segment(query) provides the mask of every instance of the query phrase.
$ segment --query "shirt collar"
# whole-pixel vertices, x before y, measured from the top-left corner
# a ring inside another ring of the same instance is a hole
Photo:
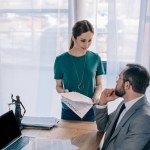
[[[125,101],[126,110],[129,110],[137,101],[143,97],[145,96],[143,95],[139,97],[130,101],[126,102]]]

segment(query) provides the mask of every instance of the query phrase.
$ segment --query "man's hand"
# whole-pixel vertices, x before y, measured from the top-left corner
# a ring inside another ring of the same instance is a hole
[[[98,103],[100,105],[105,105],[109,102],[114,100],[118,98],[119,97],[115,95],[115,93],[114,89],[104,89],[101,94],[100,99]]]

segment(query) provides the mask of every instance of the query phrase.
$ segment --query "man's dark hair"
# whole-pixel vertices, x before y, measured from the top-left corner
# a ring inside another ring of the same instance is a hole
[[[148,71],[147,72],[146,68],[138,64],[127,64],[126,67],[127,65],[127,69],[123,72],[124,80],[125,81],[129,81],[132,86],[133,90],[136,92],[143,94],[145,94],[145,92],[147,88],[149,85],[150,79],[150,75]]]

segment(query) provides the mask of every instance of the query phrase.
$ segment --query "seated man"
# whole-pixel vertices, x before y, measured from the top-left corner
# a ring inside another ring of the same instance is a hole
[[[150,80],[150,76],[147,70],[143,66],[136,64],[127,64],[126,68],[121,72],[116,83],[116,89],[105,89],[102,93],[99,102],[94,107],[94,111],[98,130],[105,132],[103,142],[101,146],[101,150],[142,150],[148,142],[150,138],[150,106],[145,95],[146,90],[149,85]],[[119,97],[123,97],[123,100],[114,112],[109,115],[108,116],[107,103],[114,100]]]

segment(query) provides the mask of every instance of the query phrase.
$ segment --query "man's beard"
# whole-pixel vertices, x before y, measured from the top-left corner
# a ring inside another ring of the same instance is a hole
[[[123,97],[126,93],[123,86],[119,89],[118,90],[116,86],[115,92],[115,95],[119,97]]]

